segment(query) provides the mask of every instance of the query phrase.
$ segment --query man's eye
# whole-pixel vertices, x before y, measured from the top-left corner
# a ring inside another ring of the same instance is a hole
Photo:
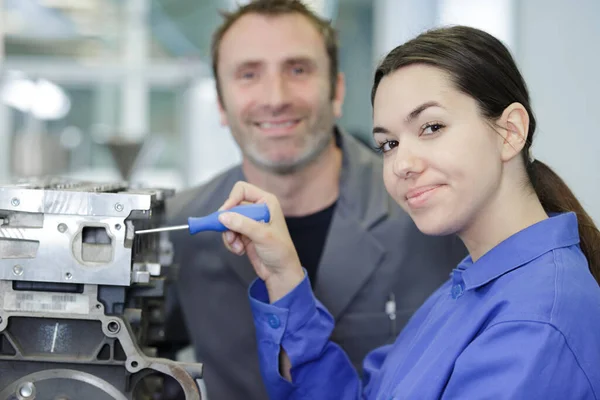
[[[295,67],[293,68],[292,69],[292,73],[295,75],[300,75],[305,73],[306,71],[307,70],[303,67]]]
[[[252,79],[257,75],[253,72],[245,72],[241,74],[241,79],[247,80]]]

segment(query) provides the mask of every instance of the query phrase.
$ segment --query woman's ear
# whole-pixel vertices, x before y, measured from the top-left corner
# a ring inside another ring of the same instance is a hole
[[[499,133],[503,140],[501,151],[502,160],[505,162],[509,161],[520,153],[525,145],[528,136],[529,122],[529,116],[527,111],[523,105],[519,103],[511,103],[504,111],[497,123],[501,128]]]

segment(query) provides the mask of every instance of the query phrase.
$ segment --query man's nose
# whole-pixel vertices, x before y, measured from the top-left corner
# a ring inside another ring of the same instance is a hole
[[[284,106],[288,103],[288,92],[287,85],[284,78],[280,76],[276,75],[267,80],[266,84],[265,103],[270,107],[274,109],[278,109]]]

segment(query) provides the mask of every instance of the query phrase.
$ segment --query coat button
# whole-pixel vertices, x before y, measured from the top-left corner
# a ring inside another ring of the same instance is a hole
[[[452,287],[451,292],[452,298],[455,299],[459,298],[463,293],[463,288],[461,284],[457,284]]]
[[[270,314],[268,317],[268,323],[271,328],[276,329],[280,327],[281,325],[279,318],[275,315],[274,314]]]

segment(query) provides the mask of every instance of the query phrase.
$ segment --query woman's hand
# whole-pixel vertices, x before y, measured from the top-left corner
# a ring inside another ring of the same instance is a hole
[[[280,205],[276,197],[246,182],[238,182],[233,188],[229,197],[219,210],[226,210],[244,203],[266,203],[270,213],[270,223],[258,222],[234,212],[221,214],[219,220],[230,230],[223,234],[224,243],[231,252],[240,255],[246,253],[257,275],[265,282],[271,303],[275,302],[287,294],[303,280],[304,274],[296,250],[290,237]]]

